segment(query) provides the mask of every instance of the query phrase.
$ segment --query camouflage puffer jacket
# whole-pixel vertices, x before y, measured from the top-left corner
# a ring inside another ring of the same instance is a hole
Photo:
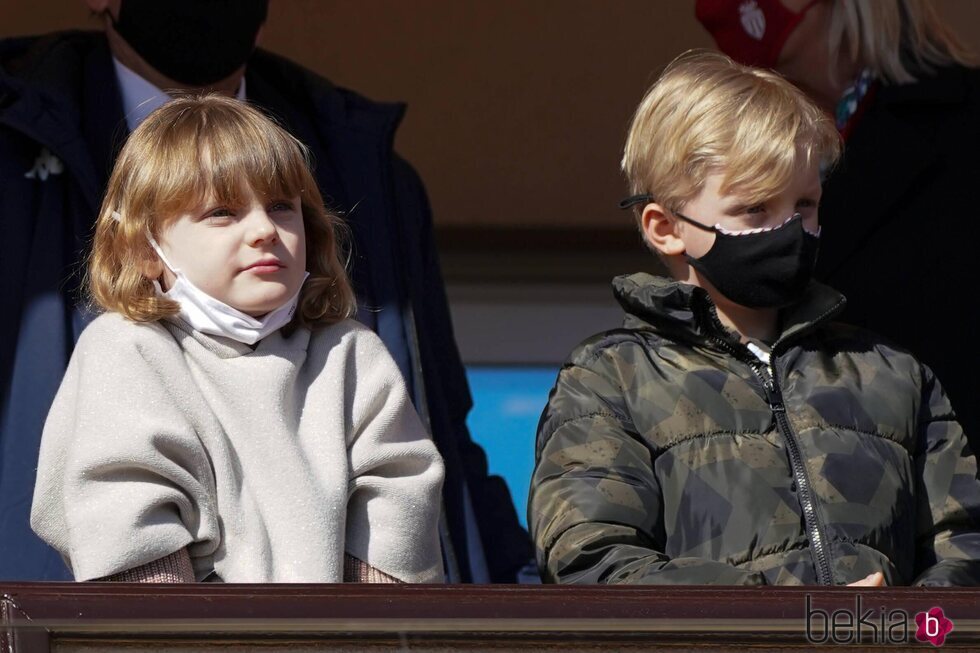
[[[889,585],[973,585],[980,582],[980,486],[975,459],[935,376],[911,355],[857,329],[829,322],[845,305],[840,293],[814,283],[799,304],[783,311],[781,334],[772,349],[771,370],[719,323],[713,304],[704,290],[644,273],[615,279],[615,294],[628,313],[624,328],[599,334],[579,345],[562,368],[539,425],[528,516],[544,581],[566,583],[763,584],[846,584],[880,569]]]

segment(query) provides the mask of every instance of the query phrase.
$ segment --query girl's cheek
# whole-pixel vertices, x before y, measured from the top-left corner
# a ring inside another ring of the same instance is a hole
[[[296,243],[293,249],[293,254],[294,260],[298,267],[304,270],[308,270],[307,261],[307,256],[305,236],[301,230],[298,235]]]

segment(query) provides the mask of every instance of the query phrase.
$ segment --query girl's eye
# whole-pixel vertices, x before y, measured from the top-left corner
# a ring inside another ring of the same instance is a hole
[[[222,206],[221,208],[213,209],[204,216],[205,221],[209,224],[218,225],[229,223],[234,216],[234,212],[232,210]]]
[[[270,205],[268,210],[271,212],[293,211],[295,207],[292,202],[284,200],[279,200],[274,202]]]
[[[809,199],[804,199],[797,202],[797,208],[817,208],[817,202],[813,200]]]
[[[763,204],[759,204],[746,208],[745,211],[746,213],[751,214],[761,213],[765,211],[765,207]]]

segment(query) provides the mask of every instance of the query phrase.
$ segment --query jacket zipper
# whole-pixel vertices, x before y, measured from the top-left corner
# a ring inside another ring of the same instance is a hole
[[[816,510],[815,502],[811,492],[811,486],[798,441],[787,418],[785,406],[777,382],[775,373],[770,374],[765,365],[753,355],[747,356],[730,343],[718,337],[710,336],[711,340],[730,353],[737,359],[747,364],[762,385],[769,405],[776,419],[777,427],[787,445],[791,466],[799,497],[808,535],[813,553],[818,580],[822,585],[834,585],[833,578],[826,548],[827,537]],[[775,371],[775,346],[771,353],[771,366]]]

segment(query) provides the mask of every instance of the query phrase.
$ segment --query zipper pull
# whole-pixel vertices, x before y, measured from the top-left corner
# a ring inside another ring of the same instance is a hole
[[[765,386],[768,403],[773,412],[779,412],[784,413],[786,412],[781,393],[774,383],[770,382]]]
[[[759,375],[763,382],[763,386],[768,404],[773,412],[779,412],[786,413],[785,409],[780,391],[768,370],[765,366],[759,366],[757,369]]]

